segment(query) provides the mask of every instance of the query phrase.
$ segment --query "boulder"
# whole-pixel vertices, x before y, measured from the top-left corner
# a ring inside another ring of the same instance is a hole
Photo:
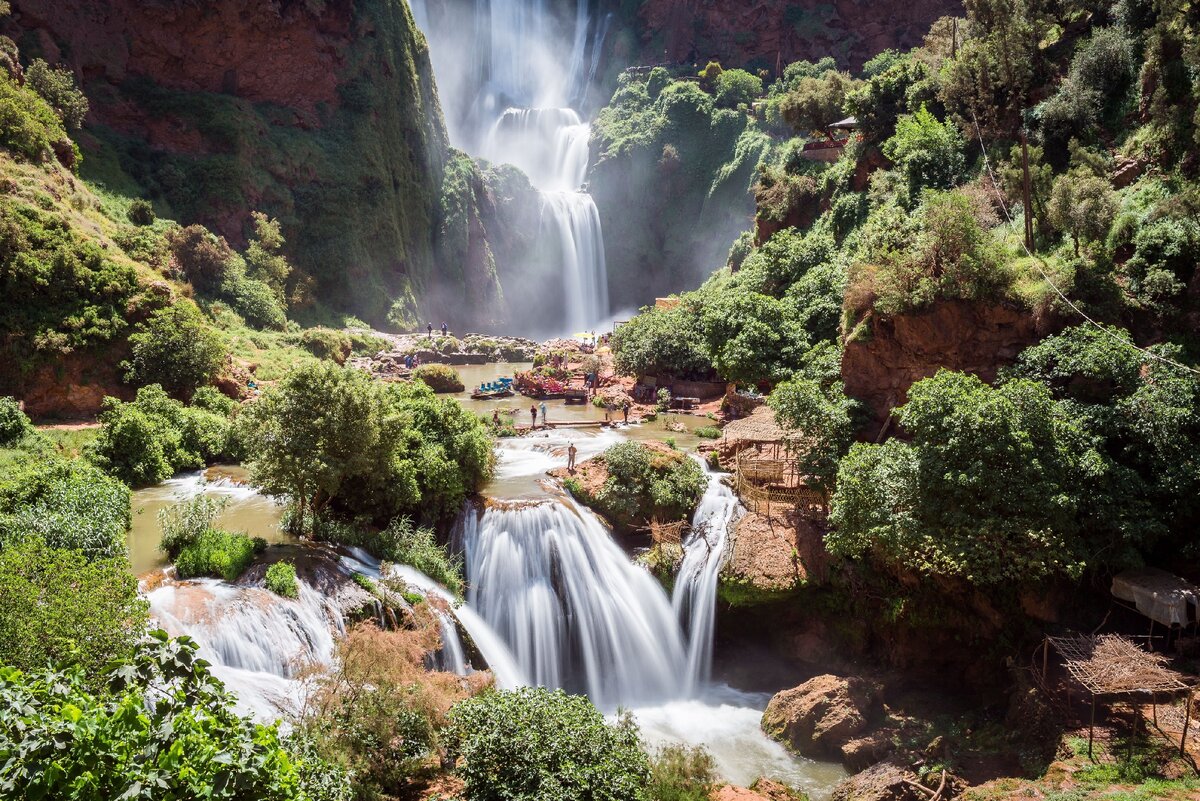
[[[775,780],[760,777],[753,782],[750,787],[751,791],[771,801],[807,801],[807,795]]]
[[[777,693],[771,700],[762,717],[761,726],[766,734],[806,756],[840,757],[842,747],[867,729],[871,714],[879,702],[879,688],[874,683],[859,677],[842,677],[826,674],[813,678],[794,688]]]
[[[880,729],[852,739],[841,746],[841,757],[843,765],[850,771],[861,771],[885,759],[895,751],[895,745],[893,739],[896,733],[894,729]]]
[[[916,782],[918,777],[899,762],[885,761],[877,764],[840,782],[834,789],[831,795],[831,801],[927,801],[928,797],[910,786],[906,781]]]
[[[775,800],[754,791],[742,787],[726,784],[713,789],[709,796],[710,801],[773,801]]]

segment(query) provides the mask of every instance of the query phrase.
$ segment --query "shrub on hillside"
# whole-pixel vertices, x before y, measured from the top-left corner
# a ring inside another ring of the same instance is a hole
[[[203,226],[199,224],[170,229],[166,236],[174,262],[180,271],[183,279],[189,282],[200,292],[213,293],[218,291],[225,279],[229,264],[235,254],[224,239],[215,235]]]
[[[51,664],[60,669],[78,665],[93,686],[98,686],[97,674],[111,660],[128,656],[148,622],[147,605],[139,596],[136,582],[124,553],[112,557],[91,559],[79,550],[50,547],[40,536],[28,535],[3,543],[0,554],[0,664],[26,671],[38,671]]]
[[[302,741],[281,739],[276,725],[264,726],[236,714],[233,697],[197,655],[197,644],[189,638],[170,639],[158,630],[121,660],[94,672],[77,666],[62,671],[40,667],[25,673],[10,667],[0,668],[0,792],[7,797],[72,799],[129,797],[131,788],[154,788],[154,798],[271,799],[278,801],[351,801],[351,782],[342,768],[315,755]]]
[[[843,118],[845,114],[843,109],[847,94],[855,88],[855,82],[846,74],[833,70],[816,77],[802,77],[796,84],[779,102],[779,112],[784,120],[797,132],[823,131],[830,124]]]
[[[722,108],[736,108],[740,105],[748,105],[763,94],[763,82],[761,78],[741,69],[723,70],[715,80],[715,104]]]
[[[319,327],[304,330],[300,336],[301,345],[318,358],[329,359],[340,365],[344,363],[352,350],[352,345],[350,337],[340,330]]]
[[[271,564],[265,573],[264,582],[265,587],[272,592],[283,597],[296,598],[298,594],[298,587],[295,568],[290,562],[279,561]]]
[[[255,545],[249,536],[240,532],[231,532],[210,528],[203,532],[192,542],[181,549],[175,560],[176,573],[180,578],[209,577],[221,578],[229,582],[235,581],[253,561],[255,554]]]
[[[894,135],[882,144],[882,151],[907,180],[910,198],[917,199],[922,189],[948,189],[954,187],[962,177],[965,169],[964,142],[961,134],[951,121],[941,122],[923,106],[913,114],[901,116],[897,121]]]
[[[21,409],[17,401],[11,397],[5,396],[0,398],[0,447],[10,447],[35,430],[29,419]]]
[[[39,536],[52,548],[77,550],[91,560],[122,556],[126,549],[126,532],[130,524],[130,491],[126,486],[82,460],[68,460],[59,455],[49,445],[41,444],[26,450],[10,453],[0,463],[0,547],[29,535]]]
[[[523,688],[514,691],[491,691],[459,703],[450,710],[450,725],[446,737],[449,750],[461,759],[457,772],[465,782],[467,797],[479,801],[534,801],[581,798],[597,801],[642,801],[649,772],[647,759],[640,747],[636,727],[628,715],[610,725],[588,699],[542,688]]]
[[[156,221],[156,216],[150,201],[140,198],[131,201],[126,213],[129,220],[136,225],[143,226],[151,225]]]
[[[211,381],[223,364],[225,350],[219,336],[213,331],[196,305],[189,300],[181,300],[155,312],[130,335],[131,359],[123,363],[126,381],[138,385],[159,384],[173,396],[189,398],[196,388]]]
[[[670,745],[660,748],[652,757],[650,767],[650,778],[647,788],[647,796],[654,801],[708,801],[717,781],[716,764],[711,754],[703,746]]]
[[[464,391],[465,386],[457,372],[451,366],[440,364],[422,364],[413,371],[413,377],[423,382],[436,393],[455,393]]]
[[[685,378],[704,378],[711,372],[711,364],[706,355],[695,315],[683,304],[670,309],[646,307],[636,316],[616,329],[610,342],[614,355],[614,364],[618,374],[634,376],[649,375]]]
[[[67,126],[76,129],[81,128],[88,111],[89,104],[87,99],[79,89],[72,71],[64,67],[51,67],[44,59],[36,58],[30,64],[25,72],[26,85],[38,93],[55,111]]]
[[[62,119],[50,104],[27,83],[23,87],[9,72],[0,74],[0,143],[19,158],[39,163],[52,158],[57,150],[64,154],[65,167],[74,167],[78,162],[78,149],[67,135]]]

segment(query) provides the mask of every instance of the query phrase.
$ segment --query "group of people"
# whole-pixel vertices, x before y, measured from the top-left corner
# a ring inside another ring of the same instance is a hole
[[[419,355],[407,354],[404,359],[405,367],[410,370],[420,366],[421,362]]]
[[[427,334],[429,339],[432,339],[434,327],[432,322],[427,323]],[[440,328],[442,336],[447,336],[448,332],[447,322],[443,321]]]

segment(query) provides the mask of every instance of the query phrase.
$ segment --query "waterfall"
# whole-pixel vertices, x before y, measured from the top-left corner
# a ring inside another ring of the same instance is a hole
[[[694,532],[684,545],[685,554],[672,601],[645,570],[633,563],[592,513],[567,500],[487,508],[481,516],[469,509],[463,516],[458,534],[465,554],[469,591],[468,604],[506,644],[529,683],[587,693],[600,708],[661,702],[693,696],[710,679],[717,579],[731,525],[741,511],[735,496],[711,473],[707,489],[693,520]]]
[[[494,162],[514,164],[526,174],[541,197],[539,225],[528,271],[510,279],[525,279],[517,294],[547,293],[536,306],[539,320],[524,320],[545,335],[597,327],[609,314],[607,275],[600,218],[592,198],[581,189],[588,168],[590,127],[570,105],[581,102],[597,68],[600,48],[609,20],[593,21],[588,0],[576,0],[573,19],[558,19],[549,0],[444,0],[442,19],[434,19],[428,0],[411,0],[414,18],[431,43],[430,51],[453,142],[463,149]],[[546,280],[555,275],[559,284],[547,291]],[[463,16],[468,15],[474,24],[464,25]]]
[[[715,622],[718,573],[723,562],[731,529],[744,510],[733,491],[705,466],[708,484],[692,520],[692,530],[683,544],[684,556],[676,578],[672,600],[674,609],[687,636],[688,646],[687,660],[688,696],[710,680]]]

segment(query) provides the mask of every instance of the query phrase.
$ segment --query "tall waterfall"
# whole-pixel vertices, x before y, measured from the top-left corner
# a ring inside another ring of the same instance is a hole
[[[552,13],[552,3],[542,0],[411,0],[414,18],[427,37],[452,140],[462,149],[497,163],[511,163],[524,171],[541,196],[540,217],[533,254],[535,274],[559,275],[559,289],[541,300],[542,334],[563,333],[548,326],[571,331],[597,327],[609,314],[607,274],[600,218],[592,198],[582,188],[587,168],[590,128],[571,106],[581,101],[595,73],[601,41],[607,29],[607,20],[593,20],[588,0],[576,0],[574,17],[562,20]]]
[[[710,675],[717,575],[724,553],[728,526],[737,513],[737,499],[712,475],[709,487],[695,517],[696,534],[687,541],[674,604],[647,571],[631,562],[594,515],[566,500],[488,508],[480,515],[465,513],[460,530],[470,588],[468,603],[506,644],[530,683],[586,693],[601,708],[658,703],[692,696]]]

